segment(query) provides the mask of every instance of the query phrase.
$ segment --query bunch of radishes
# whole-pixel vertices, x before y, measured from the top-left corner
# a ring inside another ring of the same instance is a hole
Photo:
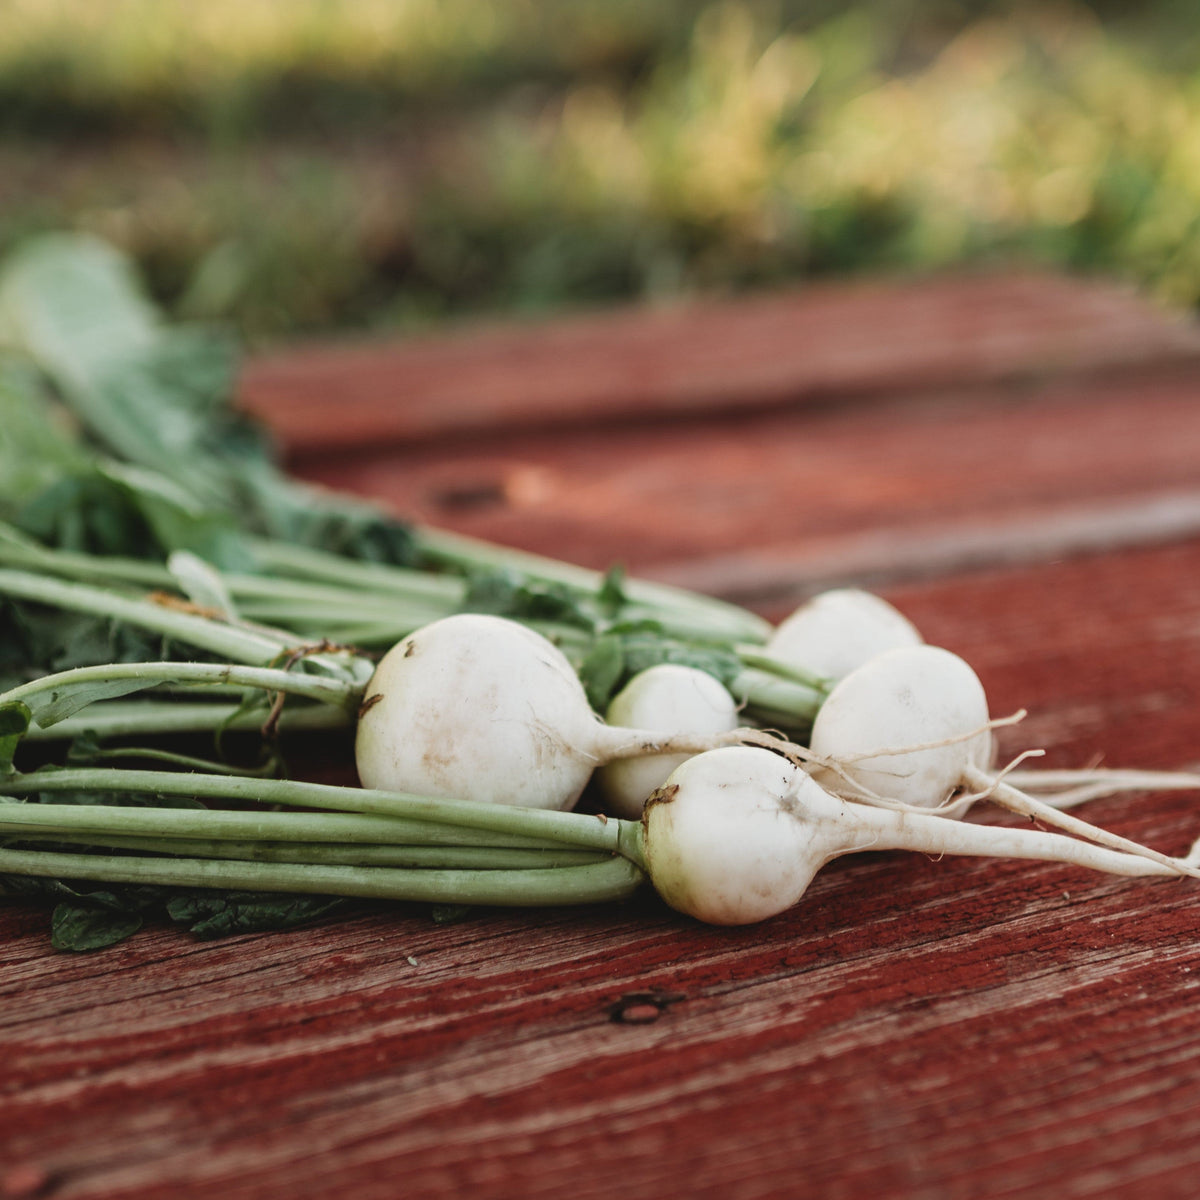
[[[644,823],[643,861],[657,890],[671,906],[713,923],[736,924],[760,920],[795,904],[819,868],[835,856],[866,849],[902,848],[932,853],[1053,859],[1122,875],[1200,875],[1191,861],[1170,858],[1069,816],[1047,801],[1018,790],[991,768],[993,724],[982,685],[968,663],[946,650],[924,644],[913,625],[877,596],[847,588],[822,594],[794,613],[769,639],[765,653],[831,685],[804,748],[757,729],[738,727],[739,700],[712,677],[692,668],[663,664],[636,675],[612,701],[604,723],[592,711],[568,659],[542,635],[504,618],[464,614],[440,620],[409,635],[383,658],[367,688],[357,729],[356,758],[362,783],[373,788],[559,810],[571,809],[596,771],[608,813]],[[974,801],[984,797],[1082,836],[968,824],[957,820]],[[1092,791],[1064,793],[1063,800],[1135,783],[1091,773],[1075,777]],[[1174,774],[1154,782],[1194,787],[1200,780]],[[1057,772],[1043,782],[1061,788],[1074,778]]]
[[[170,329],[112,250],[89,239],[55,238],[27,248],[0,272],[6,351],[21,358],[0,380],[1,427],[18,472],[1,491],[0,610],[18,651],[0,694],[0,875],[514,904],[588,902],[627,894],[648,875],[667,902],[710,922],[750,922],[790,906],[829,857],[868,847],[1051,858],[1129,874],[1197,875],[1193,862],[1168,858],[1061,813],[1059,807],[1120,787],[1197,786],[1197,778],[1125,772],[1011,773],[992,766],[992,721],[980,682],[961,658],[924,644],[914,627],[879,598],[848,589],[820,595],[774,631],[749,611],[677,589],[590,571],[394,520],[362,502],[315,491],[281,475],[268,454],[257,452],[225,389],[226,351]],[[278,732],[343,728],[358,715],[359,789],[256,777],[279,770]],[[958,818],[983,797],[1076,835],[967,825]],[[227,730],[258,730],[259,762],[231,765],[220,742]],[[212,735],[216,758],[200,758],[161,738]],[[604,817],[570,812],[594,774]],[[65,762],[20,769],[53,741],[72,745]],[[634,675],[610,703],[604,698],[633,661],[661,664]],[[182,345],[190,346],[186,379],[169,377]],[[149,771],[115,765],[132,757],[171,768]],[[812,726],[803,746],[760,726],[777,724],[795,737]],[[569,654],[607,717],[598,719]],[[114,629],[131,636],[117,653]],[[397,642],[377,666],[371,655]]]

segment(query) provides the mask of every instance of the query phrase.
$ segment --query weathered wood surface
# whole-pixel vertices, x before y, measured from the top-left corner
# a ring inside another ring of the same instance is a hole
[[[55,956],[45,944],[46,914],[9,905],[0,916],[0,1195],[76,1198],[346,1196],[639,1197],[1193,1197],[1200,1163],[1200,895],[1190,883],[1115,880],[1055,866],[872,854],[834,863],[795,911],[751,929],[707,929],[664,910],[651,895],[612,909],[477,914],[462,924],[436,927],[415,909],[363,907],[348,919],[292,933],[201,944],[161,928],[98,956]],[[781,616],[794,596],[829,578],[872,578],[928,635],[973,661],[999,713],[1027,706],[1027,722],[1003,735],[1005,750],[1044,745],[1050,762],[1180,767],[1200,760],[1200,554],[1195,524],[1200,438],[1191,334],[1114,291],[1097,311],[1097,286],[1053,281],[1054,307],[1071,334],[1053,375],[1032,380],[1022,351],[987,372],[888,385],[886,371],[815,403],[803,386],[751,403],[728,374],[729,399],[692,418],[542,420],[540,432],[481,431],[466,449],[402,426],[359,472],[300,438],[297,462],[308,475],[377,494],[460,529],[603,565],[612,559],[749,598],[769,617]],[[1200,795],[1179,793],[1094,802],[1085,815],[1170,852],[1184,852],[1200,829]],[[875,362],[886,362],[890,311],[905,311],[903,290],[836,292],[843,326],[871,314]],[[978,336],[1021,324],[1004,281],[973,294]],[[1079,344],[1112,349],[1122,303],[1145,324],[1120,369],[1080,356]],[[677,313],[659,344],[648,334],[637,353],[675,363],[688,318]],[[432,480],[481,481],[482,502],[442,504]],[[949,344],[967,317],[948,304],[924,340]],[[541,485],[485,491],[515,465],[544,472]],[[265,407],[285,434],[290,424],[282,392]],[[450,375],[462,340],[442,344]],[[323,419],[343,429],[336,399]],[[1037,354],[1055,358],[1050,333]]]
[[[1196,360],[1200,345],[1190,323],[1166,315],[1127,289],[1111,283],[1022,274],[984,274],[897,282],[833,285],[774,296],[564,319],[549,325],[500,325],[416,340],[404,345],[323,347],[266,356],[250,366],[243,389],[246,407],[277,424],[282,443],[295,454],[368,446],[384,441],[518,430],[541,425],[675,414],[692,420],[698,412],[742,410],[856,394],[869,395],[1079,372],[1105,372],[1182,358]]]
[[[298,469],[315,480],[379,497],[415,519],[605,568],[616,560],[642,572],[753,603],[844,577],[877,581],[941,572],[996,559],[1021,560],[1200,532],[1200,406],[1196,402],[1200,331],[1113,284],[1002,276],[954,278],[910,285],[840,287],[738,305],[568,321],[541,334],[517,326],[390,347],[338,348],[256,363],[244,382],[247,406],[277,428]]]

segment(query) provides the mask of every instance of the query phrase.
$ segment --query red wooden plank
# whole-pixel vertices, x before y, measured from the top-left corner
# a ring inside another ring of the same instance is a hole
[[[477,914],[460,925],[435,927],[415,908],[358,908],[353,918],[304,931],[202,944],[161,928],[97,957],[56,957],[44,942],[46,915],[12,904],[0,912],[0,1194],[95,1200],[170,1197],[460,1196],[943,1197],[1192,1195],[1200,1153],[1200,1074],[1196,1039],[1197,895],[1191,883],[1110,880],[1066,868],[882,854],[833,863],[794,911],[751,929],[710,930],[667,911],[651,896],[604,910]],[[1195,763],[1200,671],[1200,539],[1189,539],[1200,439],[1190,362],[1193,334],[1104,285],[953,282],[904,291],[863,287],[811,296],[805,357],[772,325],[773,299],[723,344],[733,310],[570,324],[552,336],[504,332],[374,359],[380,403],[360,388],[371,373],[318,355],[304,366],[332,407],[291,405],[287,370],[262,410],[294,425],[299,449],[342,427],[344,439],[425,436],[421,447],[383,449],[367,459],[300,458],[310,476],[376,494],[419,517],[603,566],[613,560],[754,595],[778,618],[794,591],[832,574],[892,577],[890,596],[936,641],[976,664],[997,713],[1028,706],[1030,718],[1003,736],[1004,753],[1043,745],[1054,763],[1177,766]],[[1094,802],[1086,815],[1173,853],[1200,832],[1198,796],[1181,794]],[[646,992],[677,997],[645,1025],[612,1020],[623,997]],[[525,429],[478,428],[469,438],[430,438],[514,411]],[[843,400],[873,390],[876,404],[777,405],[818,391]],[[391,399],[424,376],[429,384],[397,425]],[[520,398],[524,353],[553,370]],[[1155,537],[1172,540],[1099,556],[1079,550]],[[488,403],[476,407],[469,379],[496,381]],[[1055,366],[1053,381],[1015,385],[1012,377]],[[787,371],[766,361],[773,328]],[[686,423],[671,414],[687,403],[707,410]],[[698,330],[711,351],[692,374]],[[1032,550],[1068,561],[1011,562]],[[623,418],[633,400],[658,414]]]
[[[705,929],[645,899],[615,909],[519,914],[481,912],[462,925],[437,927],[407,909],[377,910],[318,929],[199,945],[172,931],[154,931],[100,957],[56,957],[44,947],[44,917],[19,907],[0,913],[1,1160],[46,1175],[48,1196],[112,1200],[174,1196],[391,1195],[578,1196],[1110,1196],[1189,1195],[1200,1160],[1200,1075],[1194,1017],[1200,965],[1193,884],[1112,880],[1065,868],[882,854],[834,863],[795,910],[759,927]],[[1006,744],[1031,736],[1068,762],[1102,749],[1112,762],[1175,765],[1195,758],[1200,651],[1200,542],[909,585],[891,594],[928,633],[976,662],[999,710],[1028,703],[1034,715]],[[1098,802],[1087,811],[1120,831],[1179,853],[1200,827],[1195,795]],[[610,1014],[623,995],[657,990],[681,996],[648,1025],[615,1023]]]
[[[603,568],[617,561],[638,572],[750,600],[801,591],[840,578],[879,580],[958,569],[966,565],[1182,536],[1200,528],[1200,410],[1195,369],[1146,369],[1114,379],[1064,379],[1033,385],[939,394],[911,393],[869,406],[850,404],[697,418],[689,422],[641,421],[532,432],[502,430],[449,443],[419,443],[297,463],[307,478],[373,496],[415,520]]]
[[[295,455],[423,438],[565,423],[763,407],[816,397],[954,386],[1052,373],[1090,371],[1200,357],[1200,333],[1187,321],[1167,315],[1130,290],[1106,282],[1011,274],[815,286],[799,292],[675,307],[598,314],[527,325],[474,326],[456,334],[420,337],[408,343],[288,349],[252,362],[241,384],[244,406],[276,428],[286,450]]]

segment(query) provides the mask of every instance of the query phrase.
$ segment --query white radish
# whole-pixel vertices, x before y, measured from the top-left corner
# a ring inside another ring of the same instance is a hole
[[[866,850],[908,849],[933,855],[952,854],[1056,861],[1125,876],[1175,876],[1184,864],[1169,859],[1164,865],[1050,832],[962,823],[934,814],[878,808],[833,796],[802,770],[777,753],[757,747],[727,747],[700,754],[684,762],[649,800],[644,813],[644,856],[655,888],[669,906],[711,924],[736,925],[760,921],[794,906],[821,867],[836,856]]]
[[[987,699],[977,675],[965,661],[945,649],[924,645],[887,651],[854,670],[833,689],[815,718],[810,744],[814,777],[830,790],[858,798],[933,810],[948,806],[960,788],[985,796],[1009,810],[1042,820],[1106,846],[1142,856],[1199,878],[1200,871],[1066,814],[1017,789],[986,769],[990,748]],[[969,798],[956,807],[958,816],[970,802]]]
[[[666,733],[714,734],[732,731],[738,726],[737,705],[727,689],[715,677],[695,667],[666,663],[638,672],[612,700],[605,715],[609,725]],[[598,774],[607,813],[636,821],[641,815],[646,799],[688,755],[680,754],[618,759],[602,767]]]
[[[835,791],[847,782],[864,790],[906,804],[931,808],[941,806],[961,784],[970,763],[985,764],[990,750],[988,702],[982,685],[972,668],[961,658],[944,649],[925,645],[886,651],[850,673],[831,692],[815,718],[809,747],[817,758],[837,765],[814,770],[818,780]]]
[[[826,681],[835,682],[878,654],[897,647],[919,645],[924,641],[915,626],[889,603],[874,594],[859,589],[843,588],[826,591],[814,596],[798,608],[775,629],[765,645],[766,653],[782,662]]]
[[[751,730],[725,734],[671,735],[607,726],[590,709],[583,686],[562,651],[537,632],[506,618],[479,614],[458,614],[433,622],[405,638],[384,655],[366,688],[358,723],[355,752],[360,781],[369,788],[556,810],[573,808],[595,767],[626,756],[697,752],[755,736]]]

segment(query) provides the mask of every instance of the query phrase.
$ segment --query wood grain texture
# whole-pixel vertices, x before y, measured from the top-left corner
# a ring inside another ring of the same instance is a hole
[[[633,571],[761,603],[846,576],[879,581],[1151,539],[1200,532],[1200,409],[1196,369],[1149,369],[1116,380],[1078,379],[955,392],[905,392],[869,405],[856,402],[740,415],[716,414],[688,421],[650,420],[532,432],[498,429],[486,437],[370,449],[296,464],[312,480],[373,496],[418,520],[542,553],[566,555],[601,569],[620,561]]]
[[[0,913],[0,1032],[4,1162],[42,1168],[52,1196],[77,1197],[396,1195],[529,1195],[868,1196],[1188,1196],[1200,1159],[1197,896],[1190,883],[1112,880],[1065,867],[876,854],[841,861],[824,871],[798,909],[756,928],[711,930],[665,911],[651,896],[614,909],[515,914],[482,911],[463,924],[437,927],[409,908],[361,909],[353,919],[293,933],[204,944],[158,929],[101,956],[54,956],[44,947],[45,915],[18,907]],[[1195,759],[1200,662],[1200,543],[913,584],[891,594],[933,638],[977,662],[998,712],[1026,703],[1030,721],[1005,735],[1006,748],[1041,743],[1064,765],[1104,750],[1113,764],[1179,765]],[[1088,815],[1170,852],[1183,852],[1199,827],[1195,794],[1094,802]],[[625,994],[677,994],[651,1025],[618,1024],[611,1013]]]
[[[252,363],[241,384],[242,403],[276,428],[286,452],[324,457],[330,450],[484,433],[654,416],[693,419],[698,412],[737,412],[822,399],[1096,371],[1200,358],[1200,335],[1192,324],[1156,308],[1134,292],[1111,282],[1029,274],[1001,273],[825,285],[760,297],[583,315],[524,325],[473,326],[458,334],[419,337],[403,344],[324,346],[283,350]]]
[[[161,927],[101,955],[60,956],[47,949],[45,912],[7,903],[0,917],[0,1195],[87,1200],[460,1197],[599,1200],[684,1195],[726,1200],[809,1198],[1193,1197],[1200,1160],[1200,894],[1190,882],[1118,880],[1053,865],[865,853],[830,865],[794,911],[750,929],[708,929],[668,911],[650,894],[612,908],[513,913],[481,909],[461,924],[437,926],[416,906],[358,906],[349,918],[299,931],[202,943]],[[981,674],[996,713],[1028,707],[1028,720],[1003,734],[1003,753],[1041,745],[1053,765],[1191,766],[1200,756],[1200,538],[1152,506],[1194,497],[1200,450],[1193,379],[1175,359],[1113,376],[921,389],[796,409],[632,422],[608,414],[587,429],[512,433],[384,451],[360,469],[332,456],[297,460],[309,476],[359,489],[465,529],[604,566],[615,557],[663,575],[692,569],[722,590],[749,593],[772,619],[823,574],[890,579],[885,591],[934,641],[966,656]],[[1200,830],[1200,794],[1097,800],[1084,815],[1171,853],[1183,852]],[[443,479],[478,497],[514,464],[536,472],[501,501],[429,507]],[[950,531],[975,552],[902,569],[909,554]],[[1056,546],[1037,532],[1083,512],[1100,535]],[[1143,531],[1121,537],[1113,514],[1143,513]],[[986,542],[1000,512],[1010,532]]]

